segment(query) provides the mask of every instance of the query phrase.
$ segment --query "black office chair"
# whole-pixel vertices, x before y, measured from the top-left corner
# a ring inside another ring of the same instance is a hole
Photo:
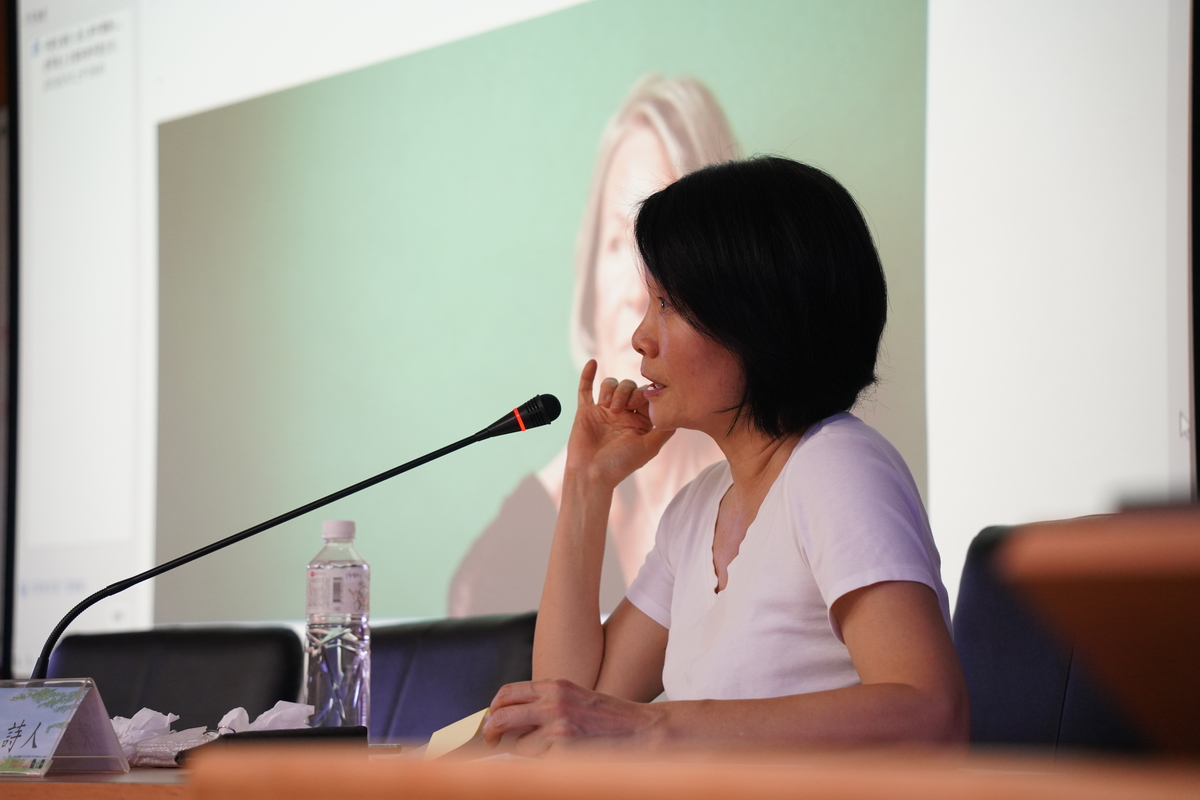
[[[252,720],[280,700],[297,701],[301,683],[303,659],[300,638],[290,629],[279,627],[213,627],[209,628],[168,628],[131,632],[71,635],[62,639],[49,660],[48,677],[69,678],[90,677],[95,680],[109,715],[131,717],[143,707],[180,716],[172,729],[180,730],[203,725],[214,729],[222,716],[234,707],[244,707]]]
[[[371,628],[372,672],[370,738],[373,742],[426,740],[436,730],[488,706],[501,685],[530,679],[536,611],[522,614],[470,617]]]
[[[997,575],[994,557],[1013,528],[989,527],[976,536],[967,553],[953,621],[955,644],[967,682],[971,714],[971,741],[973,745],[1048,748],[1056,753],[1067,750],[1091,749],[1134,753],[1148,750],[1147,741],[1097,686],[1081,662],[1072,642],[1049,631]]]

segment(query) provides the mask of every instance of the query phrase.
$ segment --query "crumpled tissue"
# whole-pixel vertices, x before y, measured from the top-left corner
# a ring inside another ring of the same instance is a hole
[[[241,707],[236,708],[224,715],[218,725],[217,732],[222,735],[237,732],[260,731],[305,728],[309,727],[308,720],[315,710],[313,705],[278,701],[274,707],[262,713],[251,723],[245,709]]]
[[[150,738],[170,733],[170,725],[180,718],[174,714],[164,714],[147,708],[143,708],[131,718],[116,716],[111,720],[115,732],[127,760],[133,762],[137,743]]]
[[[227,733],[236,732],[274,730],[308,727],[308,719],[314,711],[314,706],[280,701],[272,708],[264,712],[250,724],[245,708],[234,708],[221,719],[217,731],[209,731],[203,726],[176,732],[170,731],[170,725],[180,718],[174,714],[165,714],[144,708],[131,718],[113,717],[112,724],[130,766],[155,767],[177,767],[179,753],[207,743]]]

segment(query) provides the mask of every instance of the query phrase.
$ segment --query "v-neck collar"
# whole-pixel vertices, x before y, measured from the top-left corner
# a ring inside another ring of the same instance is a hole
[[[743,555],[743,549],[763,516],[763,511],[774,499],[785,473],[799,449],[819,430],[830,421],[848,414],[847,411],[819,421],[810,426],[792,448],[787,460],[760,503],[754,519],[747,527],[746,532],[738,546],[738,551],[726,566],[727,582],[724,589],[717,591],[719,579],[716,568],[713,549],[715,542],[715,529],[721,503],[733,484],[732,473],[727,462],[706,522],[705,559],[698,559],[705,571],[705,585],[709,590],[705,593],[711,597],[714,605],[718,598],[727,593],[733,580],[731,570]]]

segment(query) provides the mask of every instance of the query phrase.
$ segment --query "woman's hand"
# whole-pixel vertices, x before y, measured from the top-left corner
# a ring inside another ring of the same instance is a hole
[[[636,703],[585,689],[567,680],[544,680],[510,684],[501,688],[490,706],[491,711],[483,727],[484,740],[493,747],[505,742],[519,756],[539,756],[556,749],[584,744],[637,745],[654,741],[662,715],[650,704]]]
[[[597,370],[597,362],[591,359],[583,369],[579,384],[577,410],[568,446],[567,471],[583,475],[590,481],[612,488],[656,455],[673,432],[655,429],[647,413],[648,403],[641,389],[631,380],[604,379],[601,383],[598,397],[593,401],[593,384]]]

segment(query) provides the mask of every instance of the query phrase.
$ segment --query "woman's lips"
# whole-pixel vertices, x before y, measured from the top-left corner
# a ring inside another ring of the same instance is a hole
[[[667,388],[666,386],[655,382],[651,382],[644,391],[644,396],[648,399],[657,395]]]

